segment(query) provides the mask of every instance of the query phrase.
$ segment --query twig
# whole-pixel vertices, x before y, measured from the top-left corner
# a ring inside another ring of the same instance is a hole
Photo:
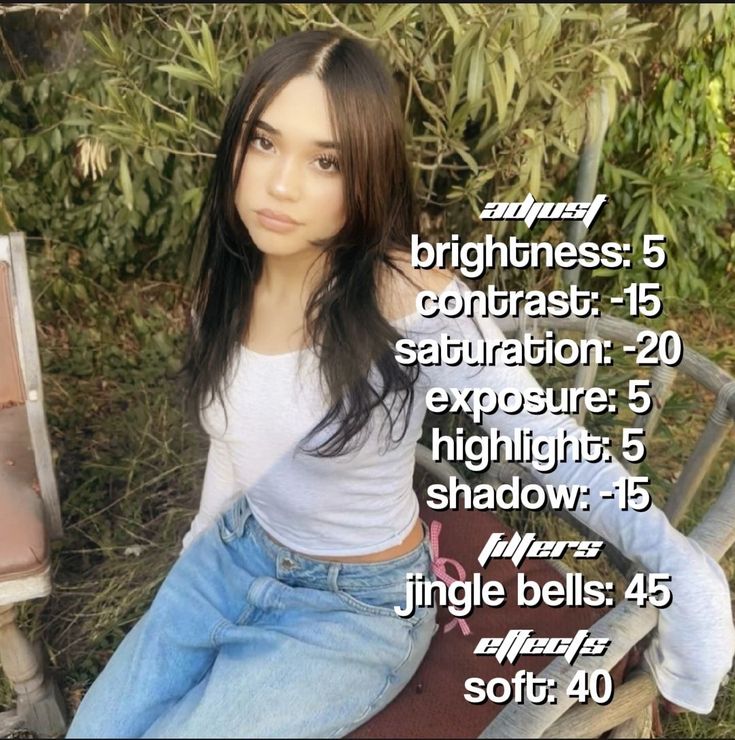
[[[361,34],[340,21],[330,8],[328,4],[322,4],[321,6],[333,20],[334,24],[342,30],[353,36],[371,44],[375,44],[376,40]]]
[[[197,149],[191,151],[179,150],[157,144],[148,144],[152,147],[170,153],[178,155],[195,157],[198,156],[215,159],[217,154],[207,152],[203,152]],[[103,106],[95,103],[83,97],[66,93],[64,93],[64,96],[81,102],[90,107],[102,112],[108,112],[120,116],[124,116],[126,112],[107,106]],[[212,134],[205,129],[202,130]]]
[[[56,7],[55,5],[42,3],[30,3],[26,4],[6,5],[0,6],[0,16],[12,13],[33,10],[36,15],[40,12],[48,12],[56,14],[62,17],[68,15],[77,3],[72,3],[66,4],[66,7],[62,8]],[[90,4],[84,4],[87,6]]]
[[[165,111],[187,123],[190,123],[189,119],[179,112],[159,102],[144,92],[133,83],[131,83],[129,89],[138,94],[142,97],[150,102],[155,106]],[[209,136],[217,141],[220,139],[219,135],[205,127],[193,121],[191,123],[193,128]]]
[[[3,51],[11,67],[18,78],[23,79],[27,78],[25,71],[13,51],[0,27],[0,43],[2,46]]]

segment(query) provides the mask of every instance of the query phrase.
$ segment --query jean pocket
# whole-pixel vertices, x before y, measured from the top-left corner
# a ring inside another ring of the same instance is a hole
[[[436,617],[436,607],[416,606],[410,614],[403,616],[406,612],[407,603],[414,604],[413,595],[409,601],[404,583],[402,589],[391,587],[379,589],[372,588],[343,590],[338,590],[336,594],[344,604],[357,613],[374,616],[386,616],[400,621],[410,626],[415,626],[427,619]],[[396,607],[400,610],[401,614],[396,613]]]

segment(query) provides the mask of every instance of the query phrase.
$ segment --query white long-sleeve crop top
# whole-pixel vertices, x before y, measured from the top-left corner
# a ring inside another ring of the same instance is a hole
[[[218,401],[203,410],[202,421],[211,439],[199,510],[183,540],[183,550],[241,495],[246,495],[255,519],[277,540],[296,551],[312,556],[357,555],[378,552],[401,542],[413,527],[420,507],[412,484],[416,443],[420,439],[426,410],[425,395],[428,388],[539,388],[527,368],[498,365],[452,365],[421,366],[407,431],[400,445],[386,445],[385,412],[380,406],[366,429],[364,445],[341,457],[319,458],[296,450],[298,444],[328,410],[319,379],[316,355],[311,350],[264,356],[243,347],[228,379],[224,397],[228,422]],[[614,491],[616,482],[628,474],[614,458],[611,462],[560,462],[553,472],[534,474],[542,483],[589,486],[589,511],[576,510],[571,513],[647,571],[671,574],[672,605],[660,611],[658,633],[644,654],[662,695],[674,703],[702,714],[712,710],[721,680],[730,669],[735,648],[735,636],[728,583],[720,566],[693,541],[671,527],[662,511],[654,507],[645,512],[622,511],[614,498],[600,498],[599,491]],[[449,337],[500,343],[506,338],[491,318],[425,318],[416,313],[392,323],[404,337],[418,339]],[[550,413],[530,414],[524,410],[514,415],[498,412],[484,417],[483,428],[510,435],[518,428],[529,429],[534,435],[583,434],[584,430],[569,416]],[[309,442],[312,449],[333,434],[332,426]],[[466,291],[470,289],[456,277],[443,290]],[[404,428],[401,416],[393,433],[396,438]]]

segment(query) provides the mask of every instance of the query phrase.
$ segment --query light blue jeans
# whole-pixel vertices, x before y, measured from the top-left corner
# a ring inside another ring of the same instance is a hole
[[[84,697],[69,728],[66,738],[341,737],[360,726],[394,699],[418,668],[436,631],[436,608],[421,607],[409,618],[398,617],[392,607],[406,604],[406,573],[420,573],[432,579],[428,536],[414,551],[393,560],[367,564],[336,563],[305,557],[275,543],[254,519],[244,496],[183,552],[163,582],[149,610],[129,632]]]

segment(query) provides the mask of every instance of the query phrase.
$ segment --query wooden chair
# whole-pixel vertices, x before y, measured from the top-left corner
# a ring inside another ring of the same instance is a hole
[[[652,677],[637,666],[638,658],[630,651],[656,629],[658,612],[652,607],[641,608],[624,599],[600,618],[600,609],[520,609],[515,606],[515,581],[517,569],[505,560],[493,560],[492,578],[507,584],[508,603],[500,609],[479,608],[467,620],[473,635],[464,638],[459,629],[437,632],[426,659],[407,687],[392,704],[349,736],[353,738],[415,737],[560,738],[596,738],[607,732],[610,738],[649,737],[658,694]],[[636,417],[635,426],[645,429],[649,445],[677,375],[687,376],[715,395],[715,402],[702,433],[669,492],[664,511],[676,527],[695,496],[735,419],[735,379],[699,354],[686,348],[682,362],[676,369],[658,365],[651,374],[653,403],[651,413]],[[591,636],[612,638],[611,646],[604,656],[582,656],[571,665],[562,657],[531,656],[501,667],[495,659],[472,654],[479,637],[504,636],[511,628],[532,628],[537,636],[572,637],[579,628],[590,628]],[[476,556],[492,531],[511,532],[510,528],[488,513],[457,511],[439,513],[423,508],[424,521],[440,520],[443,526],[440,556],[456,559],[466,567],[468,580],[477,568]],[[510,678],[521,668],[557,681],[557,704],[469,704],[463,699],[465,679],[472,676]],[[718,497],[689,536],[698,542],[708,554],[719,561],[735,540],[735,466],[733,462]],[[594,320],[568,319],[537,320],[531,328],[522,319],[499,322],[506,335],[551,329],[607,339],[626,345],[636,344],[640,324],[605,316]],[[610,670],[616,687],[612,701],[606,705],[578,703],[564,692],[574,674],[578,671]],[[450,475],[461,477],[447,462],[433,462],[428,448],[417,446],[417,490],[421,496],[427,477],[447,484]],[[567,569],[555,561],[526,561],[520,569],[539,583],[559,578]],[[477,479],[496,484],[516,474],[532,482],[532,474],[513,463],[499,463]],[[604,553],[628,583],[634,572],[631,564],[608,544]],[[597,367],[580,367],[573,385],[586,387],[594,386]],[[574,526],[585,539],[601,539],[563,511],[557,513]],[[440,626],[452,618],[441,608]]]
[[[44,411],[42,382],[24,239],[22,234],[15,233],[0,237],[0,664],[17,694],[16,708],[0,714],[0,737],[21,726],[41,735],[57,736],[66,730],[65,704],[59,689],[46,671],[40,643],[32,644],[17,628],[15,605],[30,599],[48,596],[52,589],[49,539],[62,536],[61,515]]]

